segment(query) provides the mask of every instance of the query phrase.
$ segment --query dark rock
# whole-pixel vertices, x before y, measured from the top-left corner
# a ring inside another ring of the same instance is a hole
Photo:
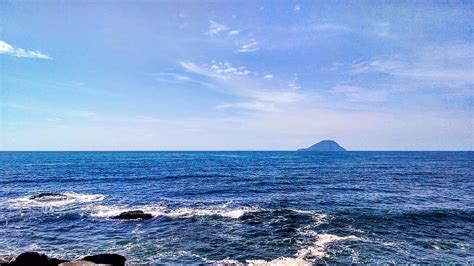
[[[115,254],[97,254],[99,255],[86,256],[81,260],[88,261],[99,264],[106,264],[116,266],[120,266],[125,265],[126,258],[123,256]]]
[[[299,149],[297,150],[300,151],[310,151],[329,152],[341,152],[346,151],[346,150],[333,140],[324,140],[322,141],[317,143],[307,148]]]
[[[115,219],[124,219],[128,220],[133,219],[150,219],[154,217],[150,214],[142,212],[144,211],[139,210],[135,210],[133,211],[129,211],[120,213],[118,216],[112,217]]]
[[[36,252],[26,252],[19,255],[12,261],[8,264],[9,266],[13,265],[14,266],[26,266],[30,265],[41,266],[56,266],[63,262],[66,262],[66,260],[61,260],[53,258],[49,258],[44,254],[40,254]]]
[[[37,200],[48,200],[53,198],[54,199],[63,199],[67,198],[67,196],[62,194],[56,193],[40,193],[40,194],[32,196],[28,199]]]

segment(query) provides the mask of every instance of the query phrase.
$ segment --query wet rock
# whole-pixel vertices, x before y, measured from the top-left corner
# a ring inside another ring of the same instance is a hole
[[[60,266],[93,266],[100,265],[93,262],[84,260],[74,260],[76,261],[65,262],[58,265]]]
[[[10,261],[9,266],[25,266],[29,265],[42,266],[56,266],[63,262],[66,262],[66,260],[61,260],[53,258],[49,258],[44,254],[40,254],[36,252],[26,252],[17,256],[14,260]]]
[[[116,266],[121,266],[125,265],[126,258],[123,256],[116,254],[99,254],[97,255],[87,256],[82,259],[84,261],[88,261],[99,264],[106,264]]]
[[[56,199],[63,199],[67,198],[67,196],[63,194],[55,193],[40,193],[40,194],[32,196],[28,199],[35,200],[49,200],[53,198]]]
[[[150,214],[142,212],[144,211],[139,210],[135,210],[133,211],[129,211],[120,213],[118,216],[112,217],[115,219],[123,219],[127,220],[134,219],[150,219],[154,217]]]

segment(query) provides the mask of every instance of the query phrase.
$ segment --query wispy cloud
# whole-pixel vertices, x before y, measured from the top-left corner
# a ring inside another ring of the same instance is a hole
[[[309,31],[350,31],[351,29],[351,28],[345,25],[340,24],[328,23],[320,23],[322,24],[317,24],[311,25],[306,29]]]
[[[257,101],[250,101],[246,102],[242,102],[232,103],[222,104],[215,107],[218,109],[243,109],[253,111],[257,111],[270,112],[277,111],[277,107],[276,109],[273,103],[272,103]]]
[[[384,102],[386,99],[386,91],[380,91],[382,90],[377,91],[371,90],[357,86],[345,85],[336,85],[330,89],[331,93],[344,96],[348,101],[353,102]]]
[[[293,78],[290,82],[287,83],[289,88],[296,90],[294,89],[299,89],[301,88],[299,84],[298,83],[298,79],[299,79],[297,74],[295,74],[294,73]]]
[[[263,78],[268,79],[272,79],[273,77],[273,75],[269,74],[267,74],[263,76]]]
[[[11,56],[28,58],[45,59],[52,59],[51,57],[38,51],[31,51],[20,48],[15,47],[11,45],[4,41],[0,40],[0,54],[6,54]]]
[[[294,11],[298,12],[299,11],[301,10],[301,6],[298,4],[294,6]]]
[[[353,75],[372,74],[383,74],[388,75],[394,78],[417,81],[421,81],[432,84],[441,84],[448,87],[459,86],[463,86],[473,83],[474,79],[472,64],[474,57],[474,48],[470,45],[459,44],[436,47],[429,47],[404,56],[396,56],[381,58],[377,58],[353,63],[350,67],[350,71]]]
[[[238,48],[237,51],[241,53],[255,52],[255,51],[259,50],[258,44],[256,40],[254,39],[252,39],[242,43]]]
[[[195,74],[209,78],[209,83],[213,85],[213,89],[218,88],[220,92],[235,96],[247,100],[234,103],[226,103],[218,106],[217,109],[225,109],[236,108],[259,111],[273,111],[278,109],[277,105],[281,105],[295,103],[305,98],[302,92],[298,92],[291,88],[281,89],[281,86],[269,79],[263,79],[255,74],[251,75],[251,72],[244,67],[233,67],[230,62],[219,63],[213,62],[212,65],[199,65],[189,62],[180,62],[180,65],[186,70]]]
[[[240,30],[232,30],[228,32],[228,35],[232,36],[239,35],[240,34]]]
[[[229,27],[223,24],[218,23],[213,20],[209,20],[209,29],[207,33],[207,34],[211,36],[211,37],[219,34],[223,32],[227,32],[229,29]]]
[[[160,73],[153,73],[152,75],[156,81],[162,82],[166,82],[171,83],[178,82],[189,81],[190,79],[189,77],[179,74],[174,73],[162,72]]]

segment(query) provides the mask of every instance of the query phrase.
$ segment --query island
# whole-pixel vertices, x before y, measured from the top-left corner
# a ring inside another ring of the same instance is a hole
[[[307,148],[298,149],[297,151],[309,151],[328,152],[345,152],[346,150],[333,140],[323,140]]]

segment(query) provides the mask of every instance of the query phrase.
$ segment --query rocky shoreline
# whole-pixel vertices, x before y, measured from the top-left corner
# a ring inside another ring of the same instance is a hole
[[[17,256],[5,255],[0,255],[0,266],[58,266],[56,265],[65,266],[81,266],[104,265],[120,266],[125,265],[126,257],[116,254],[100,254],[88,256],[81,259],[71,261],[62,259],[48,257],[47,255],[36,252],[24,252]],[[112,219],[127,220],[145,220],[153,218],[151,214],[143,212],[142,210],[132,210],[123,212],[116,216],[112,217]],[[45,192],[29,197],[30,200],[42,202],[47,202],[68,199],[68,195],[57,193]]]
[[[88,256],[78,260],[72,260],[72,261],[54,258],[50,258],[46,255],[35,252],[25,252],[15,257],[15,256],[6,255],[0,256],[0,266],[59,266],[83,266],[104,265],[121,266],[125,265],[126,257],[116,254],[100,254]]]

